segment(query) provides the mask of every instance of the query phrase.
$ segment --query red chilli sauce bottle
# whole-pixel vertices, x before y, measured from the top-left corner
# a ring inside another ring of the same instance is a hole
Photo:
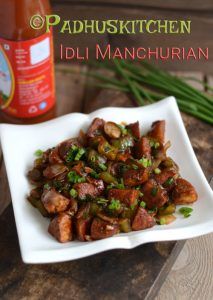
[[[53,53],[53,40],[52,31],[46,33],[44,28],[35,30],[30,25],[31,16],[38,15],[44,16],[51,13],[49,0],[0,0],[0,122],[19,123],[37,123],[48,119],[54,116],[55,95],[54,76]]]

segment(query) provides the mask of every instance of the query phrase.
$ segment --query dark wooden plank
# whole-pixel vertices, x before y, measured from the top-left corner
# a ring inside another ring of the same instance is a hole
[[[101,44],[102,46],[106,46],[109,41],[107,33],[103,34],[78,34],[72,35],[59,33],[57,26],[54,31],[54,42],[55,56],[58,61],[63,62],[67,62],[63,59],[61,59],[61,55],[60,48],[62,44],[64,48],[65,47],[71,47],[75,49],[79,47],[79,54],[82,55],[85,48],[89,46],[93,46],[97,44]],[[61,17],[62,20],[80,20],[93,19],[97,17],[96,12],[91,7],[85,6],[82,7],[74,4],[68,5],[70,4],[57,4],[57,3],[53,5],[53,12]],[[68,63],[74,61],[72,60],[68,61]],[[102,10],[103,16],[105,11]],[[95,53],[92,50],[91,53]],[[78,61],[81,62],[81,60]]]
[[[107,89],[99,89],[94,85],[98,83],[98,82],[99,81],[89,77],[87,81],[88,83],[87,88],[85,92],[85,96],[84,103],[83,112],[88,113],[103,107],[117,106],[118,107],[130,107],[134,104],[133,103],[128,96],[124,93],[119,91]],[[90,72],[97,73],[98,73],[103,76],[114,77],[113,73],[108,70],[102,69],[97,70],[97,69],[90,68]]]
[[[56,89],[57,105],[56,116],[61,116],[68,113],[73,112],[78,112],[82,111],[82,107],[83,103],[82,101],[84,93],[85,79],[87,79],[83,76],[81,76],[81,72],[86,71],[86,66],[84,67],[78,65],[74,65],[70,66],[61,64],[56,66]],[[66,70],[68,67],[71,72],[67,74]]]
[[[10,194],[7,177],[6,173],[5,166],[3,159],[3,156],[0,148],[0,216],[5,209],[7,207],[11,200]]]
[[[44,265],[26,265],[22,263],[20,255],[12,209],[10,205],[0,219],[0,271],[2,275],[0,278],[0,298],[13,300],[26,298],[39,299],[86,299],[90,300],[99,299],[116,299],[120,298],[125,299],[143,299],[149,290],[150,285],[154,280],[165,260],[165,256],[157,252],[154,244],[148,244],[132,250],[118,250],[110,251],[76,261]],[[166,258],[170,255],[172,247],[168,248],[166,254]]]
[[[131,2],[127,0],[115,0],[117,1],[111,0],[82,0],[78,1],[68,0],[64,0],[63,2],[65,2],[70,3],[71,6],[74,3],[86,4],[89,6],[99,5],[106,6],[112,5],[115,6],[119,5],[120,6],[134,6],[150,8],[150,9],[154,8],[165,9],[170,10],[168,9],[181,10],[191,10],[191,11],[195,10],[204,11],[209,10],[213,10],[213,2],[210,0],[206,0],[201,3],[201,1],[199,0],[195,0],[192,2],[187,2],[184,0],[175,1],[167,0],[157,0],[159,1],[153,0],[146,1],[136,0],[132,0]],[[62,1],[58,0],[53,0],[52,3],[58,3],[62,2]]]
[[[166,35],[158,34],[115,34],[111,35],[107,34],[63,34],[59,33],[60,26],[55,29],[55,54],[57,61],[61,61],[60,56],[60,45],[62,44],[67,47],[79,47],[82,52],[87,45],[90,50],[90,59],[95,57],[95,45],[98,44],[104,49],[107,43],[111,44],[112,48],[119,47],[141,47],[154,49],[157,47],[162,47],[165,49],[168,47],[183,47],[187,49],[191,47],[195,49],[199,47],[204,48],[209,47],[209,60],[187,60],[181,61],[177,60],[155,61],[154,59],[150,60],[155,64],[159,64],[160,66],[169,70],[196,71],[201,71],[211,75],[213,67],[213,57],[210,55],[213,49],[212,28],[213,24],[212,13],[209,9],[206,13],[196,11],[191,12],[183,9],[180,16],[180,12],[173,10],[169,11],[156,9],[141,8],[117,6],[110,6],[104,7],[98,4],[96,5],[79,5],[75,2],[70,3],[66,2],[55,3],[53,7],[53,11],[61,16],[61,20],[96,20],[119,19],[126,20],[149,19],[156,19],[186,20],[190,19],[192,23],[191,34],[170,34]]]
[[[166,243],[168,242],[155,243],[155,246],[157,250],[162,254],[160,255],[164,255],[165,261],[158,273],[149,290],[145,298],[145,300],[153,300],[158,294],[160,289],[170,272],[172,267],[186,242],[187,241],[183,240],[181,241],[177,241],[176,243],[170,242]],[[169,256],[166,256],[170,248],[172,248],[172,251],[171,251]]]

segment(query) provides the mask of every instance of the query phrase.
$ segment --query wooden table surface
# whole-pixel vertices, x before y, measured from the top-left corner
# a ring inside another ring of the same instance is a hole
[[[127,299],[152,299],[156,296],[165,280],[184,244],[184,241],[176,242],[152,243],[141,246],[131,250],[115,250],[102,253],[94,256],[71,262],[41,265],[24,265],[21,259],[12,208],[10,202],[10,197],[2,158],[1,157],[0,187],[0,299],[116,299],[120,298]],[[131,106],[132,102],[127,96],[120,92],[94,89],[87,85],[88,79],[79,75],[82,69],[77,66],[66,66],[58,65],[56,71],[56,79],[58,106],[55,115],[61,115],[74,111],[90,112],[104,106]],[[183,119],[196,154],[207,178],[210,179],[212,168],[212,147],[213,133],[210,125],[183,114]],[[75,74],[64,72],[64,68],[74,68]],[[203,74],[194,74],[203,81]],[[160,299],[164,298],[162,290],[159,294]]]

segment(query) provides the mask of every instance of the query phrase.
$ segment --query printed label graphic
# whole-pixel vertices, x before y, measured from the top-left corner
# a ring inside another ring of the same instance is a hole
[[[54,104],[54,81],[53,60],[52,31],[32,40],[16,42],[0,39],[0,109],[1,109],[11,115],[22,118],[30,117],[34,117],[44,113],[50,109]]]
[[[0,46],[0,108],[5,108],[8,106],[12,99],[14,90],[14,78],[11,67],[10,63],[5,55],[1,45]],[[8,47],[7,45],[4,46]]]

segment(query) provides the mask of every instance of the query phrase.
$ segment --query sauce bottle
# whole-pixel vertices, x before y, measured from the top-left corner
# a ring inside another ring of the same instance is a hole
[[[36,123],[51,118],[54,114],[55,95],[54,80],[53,51],[53,42],[52,31],[46,34],[44,28],[34,30],[30,25],[30,21],[33,15],[39,15],[43,16],[50,13],[50,7],[49,0],[0,0],[0,122],[21,123]]]

